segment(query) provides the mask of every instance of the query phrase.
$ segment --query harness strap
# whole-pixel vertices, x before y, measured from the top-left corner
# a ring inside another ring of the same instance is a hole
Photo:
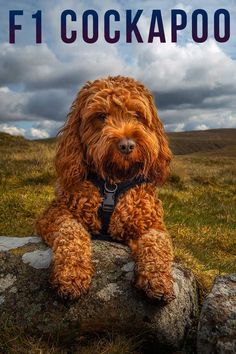
[[[111,185],[107,184],[104,180],[100,178],[95,174],[89,174],[88,179],[96,186],[97,186],[103,199],[102,205],[100,206],[98,211],[98,215],[101,220],[102,228],[101,233],[104,238],[99,238],[108,240],[108,234],[108,230],[110,222],[111,217],[114,210],[119,197],[124,193],[130,189],[134,187],[142,184],[147,182],[147,180],[143,178],[137,178],[129,181],[125,181],[118,184]]]

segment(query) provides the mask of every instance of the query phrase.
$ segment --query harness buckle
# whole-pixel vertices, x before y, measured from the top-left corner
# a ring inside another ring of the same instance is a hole
[[[114,184],[114,186],[107,186],[106,182],[105,181],[104,188],[104,197],[102,205],[102,210],[106,212],[112,213],[114,209],[115,203],[115,194],[116,192],[118,187],[117,184]]]

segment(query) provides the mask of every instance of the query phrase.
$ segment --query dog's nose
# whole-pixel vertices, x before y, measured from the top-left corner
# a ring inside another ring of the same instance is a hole
[[[121,153],[126,154],[127,154],[131,153],[134,149],[136,145],[135,141],[133,139],[127,138],[123,138],[119,141],[118,146],[118,147]]]

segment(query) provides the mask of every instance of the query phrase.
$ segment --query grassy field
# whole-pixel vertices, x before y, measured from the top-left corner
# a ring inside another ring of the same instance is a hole
[[[236,244],[235,240],[236,232],[236,129],[227,129],[200,132],[178,133],[169,134],[171,147],[175,155],[172,165],[172,173],[169,181],[159,192],[165,211],[165,221],[173,240],[176,260],[192,269],[198,280],[203,296],[208,292],[215,275],[231,272],[236,272]],[[46,204],[52,199],[55,179],[53,164],[53,158],[55,150],[55,140],[33,141],[28,141],[23,138],[10,136],[0,132],[0,235],[9,235],[26,236],[34,234],[34,222],[37,215],[44,209]],[[110,350],[100,352],[109,354],[114,352]],[[129,353],[135,351],[123,351]],[[119,353],[123,353],[120,349]]]

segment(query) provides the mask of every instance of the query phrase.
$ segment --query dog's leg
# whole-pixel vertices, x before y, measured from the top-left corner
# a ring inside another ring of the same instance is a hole
[[[67,296],[71,298],[77,298],[87,291],[91,282],[92,273],[91,252],[91,241],[88,233],[85,229],[71,214],[68,210],[51,206],[37,222],[36,227],[38,234],[42,236],[43,240],[53,249],[53,259],[51,281],[52,285],[57,289],[59,295],[63,296]]]
[[[136,263],[136,286],[145,291],[149,298],[161,300],[167,303],[175,298],[173,290],[172,270],[173,252],[170,237],[166,231],[160,231],[152,229],[137,238],[129,241],[129,245]]]

